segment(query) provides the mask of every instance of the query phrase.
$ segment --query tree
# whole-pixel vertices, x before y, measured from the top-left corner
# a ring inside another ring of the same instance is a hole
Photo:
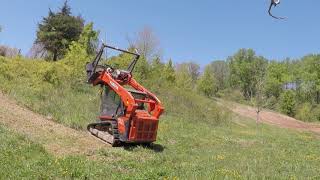
[[[93,24],[92,22],[84,26],[83,30],[78,41],[78,42],[84,46],[88,55],[95,55],[95,52],[98,48],[98,41],[99,31],[95,31],[93,28]]]
[[[264,107],[265,107],[267,103],[266,102],[265,91],[264,93],[265,87],[265,78],[264,74],[261,74],[257,76],[255,78],[256,83],[255,84],[255,97],[251,97],[251,102],[255,108],[256,110],[256,123],[258,124],[260,121],[260,113]]]
[[[187,63],[183,63],[185,64],[179,64],[176,69],[176,74],[175,74],[177,86],[184,89],[191,90],[194,88],[194,84],[192,76],[190,73],[189,68]]]
[[[310,92],[312,97],[311,101],[314,100],[318,105],[320,102],[320,55],[311,55],[304,57],[302,60],[302,67],[303,67],[301,72],[302,76],[303,84],[305,87],[309,87],[306,90]]]
[[[0,56],[2,56],[12,58],[18,56],[22,55],[21,54],[21,50],[17,49],[18,48],[14,48],[7,46],[5,46],[1,45],[0,48]]]
[[[293,117],[295,114],[295,107],[296,103],[295,98],[295,94],[292,90],[288,90],[281,94],[280,101],[280,110],[284,113],[288,115]]]
[[[44,58],[48,56],[48,52],[45,50],[43,45],[38,43],[34,43],[30,49],[27,55],[27,57],[31,58],[32,59]]]
[[[160,56],[160,46],[159,48],[160,42],[158,38],[150,27],[145,27],[139,32],[138,32],[137,36],[134,42],[132,43],[129,39],[130,46],[134,46],[142,56],[143,56],[149,61],[154,58],[156,58]]]
[[[168,82],[171,83],[175,82],[176,79],[174,66],[172,60],[170,59],[168,63],[165,65],[164,72],[165,77]]]
[[[206,96],[211,97],[217,92],[216,79],[215,81],[214,73],[212,67],[213,66],[207,65],[205,68],[203,75],[199,78],[198,82],[198,86],[197,87],[198,91],[202,93]]]
[[[181,71],[186,70],[186,71],[192,80],[192,84],[193,83],[195,84],[200,74],[200,66],[197,64],[193,62],[187,62],[185,63],[177,64],[177,71],[180,71],[181,68]]]
[[[230,80],[231,86],[235,87],[239,87],[241,90],[245,99],[250,100],[255,95],[256,91],[256,86],[258,77],[264,76],[265,71],[267,63],[267,61],[265,58],[256,56],[254,51],[251,49],[241,49],[233,56],[228,58],[229,65],[230,71]]]
[[[284,84],[289,82],[289,78],[288,71],[287,67],[285,63],[277,62],[273,61],[268,64],[266,75],[266,81],[265,90],[267,98],[274,97],[277,99],[278,99],[283,90],[283,86]]]
[[[39,23],[38,27],[36,43],[39,43],[43,45],[45,50],[49,52],[52,56],[53,62],[63,57],[68,49],[72,41],[77,41],[83,29],[84,25],[84,20],[79,16],[71,16],[71,9],[66,0],[63,6],[58,13],[53,12],[49,9],[48,17],[44,17],[41,23]]]
[[[211,64],[215,79],[216,79],[216,83],[218,90],[226,89],[228,81],[229,69],[227,62],[223,61],[215,61],[211,63]]]
[[[63,62],[71,66],[75,69],[77,69],[77,72],[82,73],[84,69],[85,64],[95,56],[92,51],[91,52],[93,46],[94,47],[98,37],[98,32],[94,30],[93,29],[93,23],[88,23],[84,28],[80,36],[78,41],[73,41],[69,47],[69,48],[65,56],[65,60]]]

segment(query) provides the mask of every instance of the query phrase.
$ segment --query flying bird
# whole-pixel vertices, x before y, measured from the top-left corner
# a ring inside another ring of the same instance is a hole
[[[280,4],[280,0],[271,0],[271,1],[268,12],[270,16],[276,19],[286,19],[282,17],[277,17],[272,14],[271,11],[272,7],[275,7]]]

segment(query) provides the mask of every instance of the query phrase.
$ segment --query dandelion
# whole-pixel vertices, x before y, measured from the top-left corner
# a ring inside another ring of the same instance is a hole
[[[225,156],[223,155],[218,155],[214,158],[217,160],[224,160],[225,158]]]

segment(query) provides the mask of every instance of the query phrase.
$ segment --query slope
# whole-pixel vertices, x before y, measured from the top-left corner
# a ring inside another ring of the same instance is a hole
[[[43,144],[46,150],[50,152],[58,155],[77,154],[84,154],[89,155],[103,147],[107,147],[108,146],[101,143],[101,142],[92,137],[87,133],[69,128],[62,125],[49,120],[44,117],[33,112],[25,108],[18,106],[15,101],[11,100],[5,96],[0,92],[0,123],[7,127],[28,138],[33,141]]]

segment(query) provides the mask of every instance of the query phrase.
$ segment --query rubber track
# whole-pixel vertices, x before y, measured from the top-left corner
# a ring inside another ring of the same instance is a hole
[[[111,121],[103,121],[95,123],[92,123],[87,126],[87,130],[94,136],[105,142],[110,144],[113,146],[118,146],[120,143],[119,133],[118,130],[117,121],[113,120]],[[96,128],[96,126],[102,126],[111,127],[112,134],[111,134],[107,131],[102,131]]]

